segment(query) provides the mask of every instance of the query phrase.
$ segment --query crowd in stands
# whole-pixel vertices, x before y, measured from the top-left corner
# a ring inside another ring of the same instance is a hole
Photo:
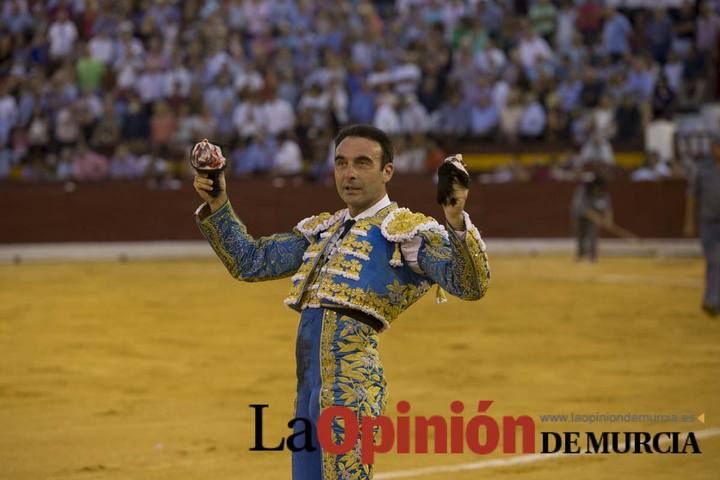
[[[396,169],[401,172],[422,172],[433,168],[449,145],[487,145],[517,151],[538,142],[555,143],[572,152],[560,163],[614,163],[613,148],[646,150],[648,159],[639,180],[684,174],[662,130],[678,113],[693,112],[717,97],[720,1],[652,2],[653,9],[599,0],[399,0],[393,1],[251,0],[3,0],[0,17],[0,178],[27,180],[173,179],[188,174],[187,155],[193,143],[205,137],[222,146],[233,174],[301,175],[321,179],[332,169],[332,139],[340,125],[370,122],[393,135],[397,150]],[[517,167],[510,165],[496,173],[502,178]]]

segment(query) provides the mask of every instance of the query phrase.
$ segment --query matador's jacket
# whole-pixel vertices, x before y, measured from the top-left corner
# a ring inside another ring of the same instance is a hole
[[[364,415],[379,416],[385,409],[386,385],[377,350],[377,334],[391,325],[399,315],[430,289],[433,284],[455,296],[467,300],[479,300],[487,291],[490,272],[484,243],[477,229],[465,213],[465,234],[459,234],[450,228],[446,229],[432,218],[386,201],[387,205],[367,217],[360,215],[352,226],[346,222],[350,215],[346,209],[333,213],[324,213],[304,219],[291,232],[255,239],[248,234],[245,226],[236,216],[229,202],[210,215],[207,206],[199,208],[197,220],[200,229],[232,276],[243,281],[261,281],[291,276],[292,286],[284,303],[301,313],[296,349],[298,385],[295,416],[310,419],[314,426],[322,408],[339,405],[348,407],[357,413],[359,421]],[[348,454],[336,455],[323,451],[316,442],[316,451],[293,452],[293,480],[372,479],[372,465],[361,464],[360,443]],[[332,426],[337,444],[344,439],[343,419],[337,419]],[[410,262],[404,257],[403,245],[415,244],[417,257]],[[375,328],[347,312],[360,312],[378,322]]]

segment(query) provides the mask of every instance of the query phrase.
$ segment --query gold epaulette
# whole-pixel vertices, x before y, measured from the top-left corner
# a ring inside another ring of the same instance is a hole
[[[401,243],[411,239],[421,232],[426,231],[433,231],[441,235],[444,239],[448,239],[447,230],[434,219],[421,213],[415,213],[406,208],[398,208],[388,214],[381,225],[381,230],[384,237],[389,241]]]
[[[341,210],[332,214],[325,212],[303,219],[297,224],[296,229],[308,238],[326,230],[331,226],[341,219],[345,212],[345,210]]]

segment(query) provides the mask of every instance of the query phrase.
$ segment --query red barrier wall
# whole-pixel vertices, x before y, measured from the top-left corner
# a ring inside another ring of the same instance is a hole
[[[181,190],[151,190],[142,182],[116,182],[81,184],[71,193],[66,192],[62,184],[38,184],[0,183],[0,209],[2,220],[0,243],[86,241],[195,240],[202,238],[194,223],[193,212],[200,202],[187,179]],[[490,185],[473,184],[467,210],[486,237],[561,237],[570,235],[569,205],[575,184],[556,182],[536,182]],[[234,208],[254,236],[288,230],[302,218],[323,211],[333,211],[343,207],[332,185],[302,184],[276,188],[266,179],[230,180],[229,191]],[[685,183],[681,181],[638,183],[619,181],[611,185],[616,222],[643,237],[668,238],[682,236]],[[397,177],[390,184],[390,197],[402,205],[442,219],[442,210],[434,203],[435,187],[429,177]]]

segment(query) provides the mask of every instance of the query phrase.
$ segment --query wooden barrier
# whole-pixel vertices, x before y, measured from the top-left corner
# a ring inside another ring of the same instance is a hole
[[[0,243],[81,241],[89,242],[172,240],[189,240],[202,238],[194,223],[193,212],[200,202],[187,179],[180,190],[152,190],[142,182],[107,182],[78,184],[73,192],[67,192],[62,184],[0,183],[0,209],[2,216]],[[562,237],[571,235],[569,208],[575,184],[548,181],[543,182],[473,185],[467,210],[486,237]],[[322,211],[333,211],[343,207],[332,184],[290,184],[277,189],[269,179],[255,178],[229,181],[229,191],[234,208],[254,236],[290,230],[300,219]],[[611,193],[617,223],[643,237],[672,238],[682,236],[685,183],[681,181],[633,183],[622,180],[612,184]],[[435,203],[435,186],[428,176],[396,176],[389,186],[390,197],[402,205],[442,219],[442,210]]]

